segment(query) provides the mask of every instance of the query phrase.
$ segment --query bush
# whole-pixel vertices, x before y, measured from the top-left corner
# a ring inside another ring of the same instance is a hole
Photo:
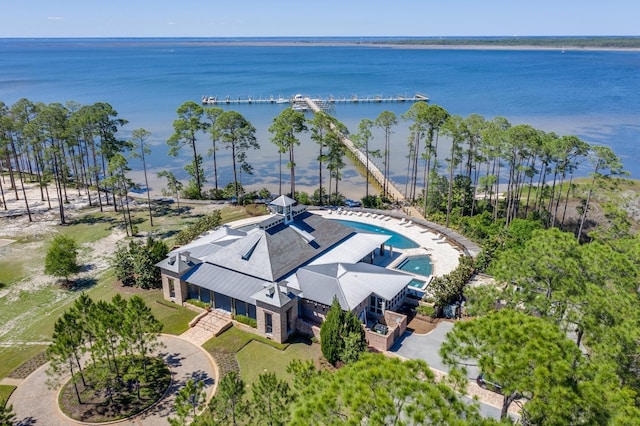
[[[436,314],[436,310],[434,306],[428,305],[421,305],[416,308],[416,312],[419,314],[433,318],[434,318]]]
[[[68,285],[69,283],[69,276],[78,272],[79,268],[77,261],[78,245],[72,238],[62,235],[57,235],[51,242],[46,255],[45,262],[45,273],[57,277],[63,277]]]
[[[241,323],[249,326],[253,328],[257,328],[257,321],[254,319],[244,315],[235,315],[233,319]]]
[[[154,239],[150,236],[144,244],[133,241],[130,241],[128,245],[120,243],[114,255],[111,259],[111,265],[115,272],[116,278],[121,281],[123,286],[136,286],[142,288],[158,288],[161,284],[161,276],[160,269],[154,265],[166,257],[169,250],[167,245],[163,241]]]
[[[215,228],[222,223],[222,217],[220,211],[218,209],[212,213],[201,218],[195,223],[180,231],[176,237],[176,245],[184,245],[196,238],[205,232]]]
[[[189,299],[185,302],[203,309],[207,309],[211,307],[210,306],[209,304],[196,299]]]

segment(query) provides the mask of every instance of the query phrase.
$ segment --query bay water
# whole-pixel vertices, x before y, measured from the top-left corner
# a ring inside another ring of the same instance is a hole
[[[154,39],[0,39],[0,100],[9,106],[22,97],[45,103],[75,101],[84,104],[107,101],[128,123],[119,133],[119,138],[128,138],[133,129],[144,128],[152,132],[150,141],[152,153],[148,160],[149,177],[161,170],[169,170],[185,181],[189,177],[182,167],[192,159],[186,147],[178,157],[168,157],[166,141],[171,134],[177,107],[189,99],[200,103],[203,96],[254,98],[290,97],[298,93],[315,97],[413,96],[416,92],[429,96],[431,103],[440,105],[450,113],[465,116],[476,112],[488,119],[503,115],[513,124],[528,123],[539,129],[565,135],[577,135],[588,143],[612,147],[634,179],[640,176],[640,51],[549,50],[513,49],[494,50],[472,49],[435,49],[371,45],[356,39],[340,39],[335,42],[309,43],[302,40]],[[239,111],[256,127],[260,150],[249,152],[248,161],[254,168],[254,175],[241,175],[242,184],[249,189],[268,188],[273,194],[279,191],[279,155],[267,129],[286,104],[223,106]],[[409,123],[399,118],[410,108],[410,103],[337,104],[331,112],[354,133],[361,118],[373,119],[384,110],[394,111],[399,119],[392,136],[391,165],[392,178],[402,187],[405,180],[408,129]],[[300,135],[301,145],[296,150],[296,187],[311,193],[317,186],[317,147],[307,135]],[[364,179],[348,159],[339,191],[352,199],[364,196]],[[218,152],[219,182],[223,186],[233,180],[230,153],[222,149]],[[203,133],[198,140],[198,149],[205,157],[205,173],[209,188],[213,183],[213,163],[206,155],[211,143]],[[143,183],[140,163],[131,159],[135,182]],[[374,129],[373,149],[383,147],[383,132]],[[158,194],[165,183],[155,178],[149,183],[153,193]],[[444,138],[439,147],[439,158],[445,159],[449,144]],[[288,171],[283,165],[283,192],[289,188]],[[590,165],[585,161],[578,173],[585,176],[589,173]]]

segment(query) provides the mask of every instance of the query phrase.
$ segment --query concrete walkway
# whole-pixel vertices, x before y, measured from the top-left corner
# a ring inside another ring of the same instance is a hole
[[[166,335],[161,335],[159,339],[165,346],[156,351],[168,364],[172,373],[172,383],[164,398],[146,412],[139,415],[134,418],[116,423],[120,425],[135,425],[164,426],[168,424],[168,417],[175,416],[173,406],[176,393],[191,378],[204,381],[208,401],[215,392],[218,380],[218,371],[215,363],[208,353],[198,346],[178,336]],[[50,378],[46,373],[48,362],[22,381],[10,397],[9,402],[13,407],[16,417],[16,425],[27,425],[65,426],[71,424],[83,424],[71,420],[63,415],[59,409],[57,399],[60,388],[50,389],[47,383]]]
[[[412,222],[387,215],[364,213],[361,211],[343,210],[339,211],[327,210],[312,210],[311,212],[329,219],[336,219],[360,222],[394,231],[412,240],[418,244],[423,254],[428,254],[431,259],[432,267],[432,275],[437,276],[441,276],[450,273],[458,266],[461,253],[458,248],[451,244],[440,236],[429,229]],[[405,250],[394,248],[394,252],[404,252]]]

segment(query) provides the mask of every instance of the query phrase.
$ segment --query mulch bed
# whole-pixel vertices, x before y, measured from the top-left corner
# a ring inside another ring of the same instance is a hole
[[[435,329],[437,325],[441,319],[433,319],[420,315],[416,315],[408,321],[407,329],[411,331],[416,334],[426,334]]]
[[[19,379],[23,379],[27,377],[41,366],[47,362],[46,352],[43,351],[21,365],[12,371],[7,375],[8,378]]]
[[[162,360],[154,359],[155,365],[148,367],[150,383],[141,386],[141,395],[139,399],[135,389],[121,389],[116,395],[115,391],[111,402],[104,388],[96,388],[89,386],[84,387],[78,378],[78,390],[81,396],[81,403],[79,403],[72,381],[67,382],[60,391],[59,402],[61,410],[69,417],[75,420],[91,423],[100,423],[123,419],[134,416],[160,400],[164,395],[171,382],[171,374],[169,369]]]

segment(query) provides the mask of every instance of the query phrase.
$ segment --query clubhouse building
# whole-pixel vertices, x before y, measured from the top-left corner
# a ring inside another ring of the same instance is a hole
[[[209,304],[213,310],[226,313],[231,318],[240,314],[255,319],[257,323],[256,333],[282,343],[295,333],[317,334],[334,298],[338,300],[343,310],[354,312],[363,324],[369,345],[380,350],[387,350],[406,329],[407,317],[396,311],[404,304],[411,275],[374,265],[375,258],[384,254],[384,244],[390,236],[359,231],[307,211],[307,207],[285,196],[281,196],[268,205],[272,213],[259,223],[238,229],[222,226],[171,252],[158,265],[161,269],[164,298],[180,304],[191,298]]]

